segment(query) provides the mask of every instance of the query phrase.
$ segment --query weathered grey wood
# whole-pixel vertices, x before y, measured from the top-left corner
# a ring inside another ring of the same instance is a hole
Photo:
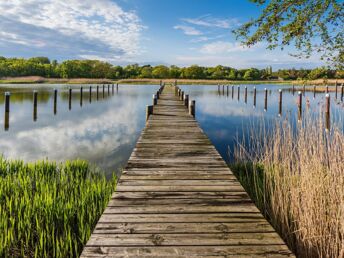
[[[190,113],[185,103],[188,98],[179,88],[164,87],[159,93],[159,98],[148,118],[146,125],[118,182],[117,188],[95,228],[81,256],[84,257],[238,257],[293,257],[287,246],[259,211],[203,131],[194,118],[194,110]]]

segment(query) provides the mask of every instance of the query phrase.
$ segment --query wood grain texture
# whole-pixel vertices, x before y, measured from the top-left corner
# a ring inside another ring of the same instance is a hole
[[[189,113],[187,108],[175,94],[175,88],[165,87],[135,147],[118,183],[117,188],[95,228],[80,257],[209,257],[294,257],[283,241],[259,211],[196,121]]]

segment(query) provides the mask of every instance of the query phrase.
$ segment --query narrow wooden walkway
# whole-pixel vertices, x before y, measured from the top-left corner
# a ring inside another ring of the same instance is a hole
[[[100,219],[81,256],[86,257],[294,257],[289,249],[251,201],[247,194],[197,123],[170,87],[166,87],[160,97],[138,142],[118,183],[117,189]]]

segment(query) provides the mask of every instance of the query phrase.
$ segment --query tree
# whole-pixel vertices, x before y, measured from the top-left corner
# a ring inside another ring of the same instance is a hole
[[[153,78],[164,79],[164,78],[168,78],[169,76],[169,68],[163,65],[159,65],[159,66],[154,67],[152,73]]]
[[[204,70],[203,68],[196,65],[193,65],[184,69],[183,70],[183,74],[184,78],[193,79],[203,79],[205,77]]]
[[[149,65],[142,67],[140,74],[140,77],[143,78],[152,78],[152,70],[153,70],[151,66]]]
[[[317,52],[321,53],[323,59],[333,63],[338,68],[343,68],[344,64],[344,31],[343,27],[344,15],[344,5],[342,0],[282,0],[249,0],[263,7],[263,11],[259,17],[244,24],[235,31],[237,38],[241,40],[243,44],[249,47],[263,41],[267,41],[268,45],[268,49],[272,49],[289,45],[293,43],[298,51],[294,56],[309,58],[312,53]]]

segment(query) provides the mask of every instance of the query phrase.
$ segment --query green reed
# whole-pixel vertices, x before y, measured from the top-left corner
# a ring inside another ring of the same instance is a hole
[[[96,169],[92,167],[85,161],[78,160],[74,161],[68,161],[63,164],[46,161],[27,164],[21,161],[10,161],[0,157],[0,257],[75,257],[79,256],[93,229],[109,200],[115,188],[116,181],[115,176],[109,181]]]

